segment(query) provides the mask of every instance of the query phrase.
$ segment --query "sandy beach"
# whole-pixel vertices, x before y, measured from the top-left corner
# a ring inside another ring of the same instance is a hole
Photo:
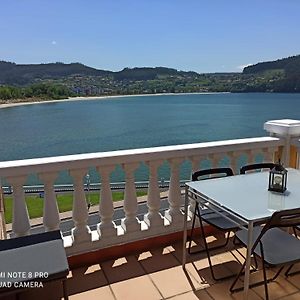
[[[25,102],[20,102],[10,103],[0,104],[0,109],[3,108],[7,108],[17,106],[26,105],[41,104],[46,103],[67,102],[75,101],[90,100],[105,100],[117,98],[135,97],[148,96],[165,96],[172,95],[177,96],[181,95],[202,94],[219,94],[230,93],[228,92],[200,92],[198,93],[165,93],[149,94],[145,94],[123,95],[101,96],[88,96],[72,97],[64,99],[54,100],[45,100]]]

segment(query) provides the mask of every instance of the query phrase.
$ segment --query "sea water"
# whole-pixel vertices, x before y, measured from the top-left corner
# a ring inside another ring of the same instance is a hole
[[[12,107],[0,109],[0,161],[95,152],[182,144],[231,139],[263,136],[268,134],[263,130],[263,123],[269,120],[288,118],[293,119],[300,119],[300,94],[248,93],[218,93],[216,94],[189,94],[123,97],[92,100],[47,103]],[[136,173],[136,180],[148,180],[147,168],[142,164]],[[165,164],[159,170],[159,178],[169,178],[169,166]],[[113,181],[123,180],[122,168],[117,167],[117,171],[113,175]],[[190,165],[186,163],[182,165],[181,178],[188,177]],[[65,173],[59,177],[58,182],[70,182],[71,178]],[[91,170],[92,182],[98,181],[95,170]],[[36,178],[30,180],[35,182]]]

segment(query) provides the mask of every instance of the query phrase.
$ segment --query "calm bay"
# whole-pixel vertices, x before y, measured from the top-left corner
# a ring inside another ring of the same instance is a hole
[[[32,105],[16,106],[0,109],[0,161],[93,152],[140,148],[191,143],[229,139],[264,136],[263,123],[269,120],[286,118],[300,119],[300,94],[269,94],[261,93],[233,94],[189,94],[123,97],[94,100],[88,100],[64,102],[52,102]],[[146,167],[142,165],[136,176],[138,180],[147,179]],[[160,171],[160,177],[167,177],[168,166],[164,165]],[[67,182],[71,179],[65,174],[60,177],[59,182]],[[188,166],[183,166],[182,177],[186,177],[188,173]],[[115,180],[121,180],[120,169],[113,176]]]

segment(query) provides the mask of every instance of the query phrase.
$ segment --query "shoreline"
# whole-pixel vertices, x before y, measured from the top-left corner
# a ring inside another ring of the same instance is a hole
[[[0,104],[0,109],[12,107],[17,106],[30,105],[37,104],[52,103],[65,102],[69,102],[87,100],[107,100],[117,98],[135,97],[148,96],[168,96],[172,95],[176,96],[181,95],[200,95],[221,94],[226,94],[231,92],[196,92],[194,93],[168,93],[146,94],[140,94],[118,95],[107,95],[97,96],[87,96],[71,97],[64,99],[42,100],[31,101],[27,102],[20,102],[6,103]]]

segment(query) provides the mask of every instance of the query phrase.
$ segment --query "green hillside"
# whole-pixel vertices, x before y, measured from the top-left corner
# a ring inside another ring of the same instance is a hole
[[[68,64],[60,63],[38,64],[17,64],[9,62],[0,61],[0,84],[8,84],[17,85],[15,84],[23,85],[27,84],[32,83],[37,80],[50,79],[56,79],[68,76],[77,74],[81,75],[102,76],[108,75],[112,72],[107,71],[99,70],[89,67],[79,63],[74,63]]]
[[[243,73],[246,74],[252,74],[262,72],[269,70],[278,70],[280,69],[285,71],[288,75],[292,75],[294,73],[300,74],[300,55],[296,55],[298,56],[292,56],[287,58],[279,59],[275,61],[271,61],[258,63],[244,68]]]
[[[300,92],[300,55],[299,55],[281,59],[275,61],[263,62],[244,68],[243,73],[245,75],[254,76],[260,78],[267,76],[271,74],[276,74],[277,76],[275,79],[267,82],[258,82],[250,88],[255,90],[260,89],[264,91],[279,92]]]
[[[191,71],[186,72],[164,67],[156,67],[126,68],[117,72],[95,69],[79,63],[66,64],[62,63],[36,64],[17,64],[0,60],[0,102],[7,102],[45,100],[66,98],[72,96],[92,96],[115,95],[172,93],[215,92],[283,92],[296,93],[300,92],[300,55],[298,55],[273,61],[263,62],[244,68],[243,73],[215,73],[201,74]]]
[[[134,81],[143,80],[150,80],[159,79],[160,77],[169,76],[181,76],[179,75],[186,76],[199,76],[199,74],[195,72],[191,72],[177,71],[176,69],[161,67],[149,68],[151,67],[144,67],[140,68],[126,68],[119,72],[114,72],[112,77],[116,80],[136,80]]]
[[[161,76],[174,76],[180,74],[183,76],[187,75],[191,75],[195,76],[200,75],[195,72],[188,72],[178,71],[174,69],[162,67],[150,68],[151,67],[133,68],[126,68],[121,71],[116,72],[101,70],[89,67],[79,63],[64,64],[64,63],[33,64],[17,64],[9,62],[0,61],[0,84],[23,85],[30,84],[38,80],[55,79],[60,79],[71,76],[87,76],[112,78],[115,80],[150,80],[159,78]]]

